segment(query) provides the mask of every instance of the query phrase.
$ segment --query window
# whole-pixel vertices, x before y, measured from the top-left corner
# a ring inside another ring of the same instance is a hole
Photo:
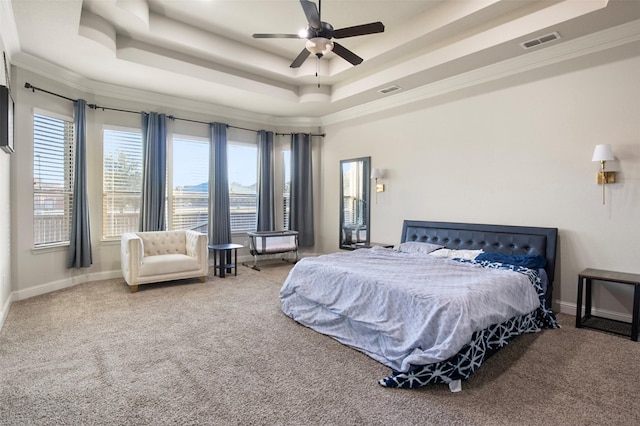
[[[283,213],[284,211],[283,220],[283,230],[289,230],[290,199],[291,171],[291,151],[286,149],[283,153]]]
[[[103,238],[119,238],[122,233],[139,231],[139,216],[141,199],[142,177],[142,136],[140,130],[132,129],[123,130],[119,129],[105,129],[103,133]]]
[[[201,139],[173,137],[172,174],[169,178],[172,182],[169,192],[170,201],[169,205],[171,209],[169,223],[171,229],[191,229],[207,233],[208,215],[209,144],[209,140]]]
[[[238,232],[255,231],[257,224],[257,198],[256,194],[257,172],[257,145],[253,144],[245,144],[229,141],[227,147],[230,213],[231,221],[231,232]]]
[[[75,154],[74,131],[74,122],[70,119],[62,119],[43,114],[34,113],[34,123],[33,127],[34,145],[34,247],[40,247],[50,245],[68,243],[70,236],[70,229],[74,182],[74,158]]]

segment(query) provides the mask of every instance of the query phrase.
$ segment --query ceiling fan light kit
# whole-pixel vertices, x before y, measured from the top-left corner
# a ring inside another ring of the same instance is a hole
[[[332,50],[335,44],[330,40],[322,37],[313,37],[315,38],[308,39],[305,46],[308,51],[313,54],[317,57],[320,58]]]
[[[290,65],[291,69],[300,67],[312,52],[317,58],[321,58],[327,53],[331,51],[349,62],[353,65],[357,65],[363,62],[363,59],[345,47],[338,43],[331,40],[335,38],[339,39],[384,32],[384,25],[380,22],[376,22],[348,27],[335,30],[331,24],[321,21],[321,1],[318,2],[319,7],[313,2],[306,0],[299,0],[307,19],[308,25],[307,29],[302,31],[298,34],[253,34],[253,38],[290,38],[307,39],[306,46]]]

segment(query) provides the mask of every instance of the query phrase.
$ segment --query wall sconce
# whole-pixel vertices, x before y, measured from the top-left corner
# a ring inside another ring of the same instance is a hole
[[[610,161],[614,160],[614,158],[610,144],[600,144],[595,147],[592,159],[593,162],[599,161],[601,164],[601,169],[598,173],[596,183],[602,185],[602,200],[603,206],[605,203],[605,184],[615,183],[615,172],[611,171],[605,171],[605,165],[606,161]]]
[[[377,205],[378,197],[378,193],[380,192],[384,192],[384,184],[380,183],[378,183],[378,179],[383,177],[384,175],[383,170],[375,168],[371,170],[371,179],[375,179],[376,199],[376,203]]]
[[[371,179],[375,179],[375,182],[376,192],[384,192],[384,184],[378,183],[378,179],[383,177],[384,175],[383,170],[375,168],[373,168],[371,174]]]

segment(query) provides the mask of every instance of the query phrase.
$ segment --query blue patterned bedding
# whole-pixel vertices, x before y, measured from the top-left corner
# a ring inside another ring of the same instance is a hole
[[[425,365],[413,365],[406,373],[393,370],[391,375],[379,381],[380,386],[399,388],[417,388],[431,384],[450,383],[456,380],[463,380],[469,378],[480,366],[490,352],[506,346],[513,338],[526,333],[538,332],[545,328],[560,328],[554,314],[547,304],[541,284],[541,280],[537,272],[523,267],[485,261],[468,261],[467,262],[478,263],[488,268],[500,268],[514,271],[526,275],[538,293],[540,301],[540,307],[530,313],[512,318],[502,323],[493,325],[474,334],[470,342],[463,347],[456,355],[444,361]]]
[[[539,278],[535,271],[491,262],[459,261],[402,253],[389,249],[375,248],[302,259],[291,271],[280,292],[283,312],[300,323],[356,349],[392,368],[392,375],[379,381],[382,386],[410,388],[435,383],[446,383],[467,378],[482,364],[488,351],[504,346],[513,337],[520,334],[558,326],[552,312],[547,308]]]

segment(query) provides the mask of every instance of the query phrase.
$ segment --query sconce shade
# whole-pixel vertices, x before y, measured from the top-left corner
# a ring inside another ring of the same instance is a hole
[[[597,161],[610,161],[614,160],[614,158],[610,144],[600,144],[596,146],[593,154],[592,161],[596,162]]]
[[[593,162],[600,162],[601,166],[601,169],[597,176],[597,183],[602,185],[602,204],[605,205],[605,184],[615,182],[615,172],[605,171],[605,165],[606,161],[610,161],[614,160],[614,158],[610,144],[600,144],[596,145],[592,159]]]
[[[383,177],[383,172],[381,169],[375,168],[371,170],[371,179],[378,179]]]

